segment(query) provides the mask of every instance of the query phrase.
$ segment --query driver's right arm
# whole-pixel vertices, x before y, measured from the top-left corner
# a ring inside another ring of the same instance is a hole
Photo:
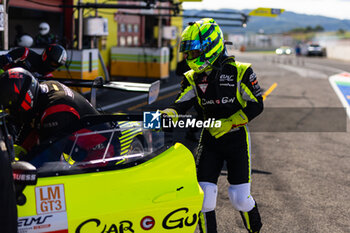
[[[175,102],[165,109],[160,111],[163,114],[168,115],[173,121],[177,121],[179,116],[179,115],[184,114],[193,106],[196,100],[196,95],[195,91],[186,78],[184,77],[182,81],[181,82],[181,89],[176,98]]]

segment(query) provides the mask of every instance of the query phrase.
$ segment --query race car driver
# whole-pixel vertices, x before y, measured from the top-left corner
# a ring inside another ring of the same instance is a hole
[[[17,150],[23,155],[37,145],[46,140],[55,136],[58,137],[66,133],[73,133],[76,129],[79,132],[86,132],[90,129],[83,128],[80,124],[83,116],[100,115],[87,100],[79,94],[59,82],[53,81],[47,81],[43,82],[39,85],[38,81],[27,71],[22,68],[12,68],[0,75],[0,104],[9,111],[9,116],[18,130],[16,144],[20,146]],[[105,148],[104,144],[107,143],[109,138],[97,134],[93,137],[91,137],[77,145],[82,149],[86,151],[85,158],[80,158],[83,162],[87,157],[95,156]],[[109,147],[107,157],[118,155],[120,146],[119,141],[113,143],[114,147]],[[23,160],[28,160],[24,155]]]
[[[187,62],[191,70],[185,73],[181,86],[181,91],[172,105],[161,112],[176,121],[180,114],[184,114],[197,101],[201,107],[205,119],[215,119],[221,122],[221,126],[203,129],[197,153],[197,174],[199,183],[204,192],[204,199],[200,221],[200,232],[216,233],[217,229],[215,209],[217,198],[217,184],[219,175],[225,160],[227,165],[228,174],[227,179],[229,183],[228,196],[234,208],[240,212],[245,226],[248,232],[260,232],[262,225],[257,205],[250,192],[251,184],[251,163],[250,138],[247,123],[263,112],[263,105],[261,92],[256,75],[253,71],[250,64],[235,61],[234,57],[227,55],[225,46],[223,42],[223,34],[217,23],[212,18],[206,18],[189,24],[182,33],[182,40],[180,46],[180,52],[184,53]]]
[[[22,47],[18,48],[12,50],[6,54],[0,56],[0,68],[6,71],[11,68],[17,67],[21,67],[29,71],[36,77],[52,77],[52,72],[61,66],[65,64],[67,57],[67,53],[65,49],[61,45],[55,44],[49,44],[43,51],[41,55],[38,54],[34,51],[26,47]]]

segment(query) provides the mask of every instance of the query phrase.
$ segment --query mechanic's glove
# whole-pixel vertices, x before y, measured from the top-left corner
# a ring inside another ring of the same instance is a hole
[[[173,122],[177,122],[178,120],[178,114],[175,109],[169,108],[167,108],[163,110],[159,110],[162,115],[166,115],[166,117],[170,117],[171,118]]]
[[[74,161],[70,155],[63,152],[61,155],[61,161],[63,161],[63,160],[67,162],[71,165],[73,165],[75,163],[75,159]]]
[[[236,128],[244,125],[248,123],[248,118],[242,110],[239,110],[228,118],[225,118],[217,120],[221,122],[221,127],[213,127],[208,129],[211,135],[215,137],[215,138],[219,138],[230,131],[232,128]]]
[[[163,110],[159,110],[160,114],[161,112],[162,122],[163,122],[165,118],[165,121],[170,121],[168,122],[169,124],[171,120],[174,124],[175,123],[178,121],[178,115],[175,109],[169,108],[167,108]],[[172,126],[168,127],[163,127],[163,123],[161,126],[161,131],[168,133],[169,133],[173,132],[174,128]]]
[[[24,157],[27,153],[27,150],[20,146],[21,145],[14,144],[14,146],[15,160],[17,161]]]

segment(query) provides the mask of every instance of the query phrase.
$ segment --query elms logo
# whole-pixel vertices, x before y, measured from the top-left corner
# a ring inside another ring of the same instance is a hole
[[[160,129],[161,127],[161,114],[158,109],[156,112],[144,112],[143,115],[143,127],[147,129]]]

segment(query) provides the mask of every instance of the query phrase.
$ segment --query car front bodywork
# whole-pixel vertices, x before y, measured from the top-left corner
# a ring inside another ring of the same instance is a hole
[[[121,232],[145,232],[152,229],[153,232],[194,232],[198,221],[203,199],[203,193],[197,181],[195,163],[192,153],[184,146],[178,143],[170,147],[163,147],[137,154],[120,155],[113,157],[108,157],[105,152],[101,152],[101,157],[88,160],[78,161],[74,156],[78,144],[77,139],[89,136],[96,138],[96,134],[90,132],[78,136],[73,133],[75,140],[73,144],[71,135],[57,141],[41,152],[42,156],[50,154],[56,154],[56,161],[47,161],[38,167],[38,180],[36,186],[26,186],[21,195],[22,204],[18,206],[18,228],[20,232]],[[121,128],[116,129],[99,131],[95,133],[108,134],[112,138]],[[71,164],[62,158],[63,151],[70,151],[68,161],[72,158],[75,162]],[[109,146],[105,147],[106,152]]]

